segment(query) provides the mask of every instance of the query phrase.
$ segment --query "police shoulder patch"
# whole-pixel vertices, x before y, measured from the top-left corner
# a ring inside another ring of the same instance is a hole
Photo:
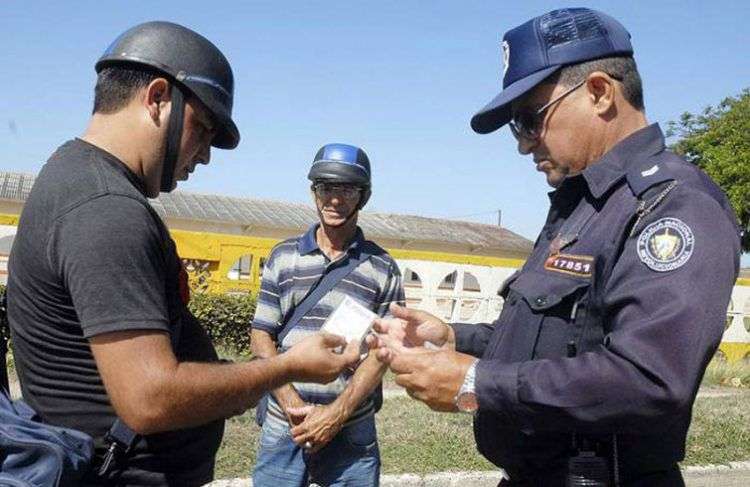
[[[694,246],[694,234],[689,226],[677,218],[668,217],[660,219],[644,228],[637,240],[637,252],[641,261],[654,271],[665,272],[677,269],[685,264],[691,257]]]

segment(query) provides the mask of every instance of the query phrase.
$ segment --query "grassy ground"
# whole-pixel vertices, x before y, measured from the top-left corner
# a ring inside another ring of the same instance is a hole
[[[440,471],[482,470],[495,468],[476,453],[471,426],[471,418],[464,415],[436,413],[408,398],[392,398],[387,400],[378,416],[378,428],[384,473],[424,473]],[[729,395],[718,397],[702,397],[697,400],[688,439],[686,465],[720,464],[750,459],[750,391],[726,388]],[[259,428],[254,424],[254,415],[250,412],[242,416],[228,421],[223,444],[218,456],[217,479],[247,476],[256,455]]]
[[[693,420],[689,431],[685,465],[724,464],[730,461],[750,460],[750,390],[737,390],[735,394],[723,397],[713,397],[699,398],[696,402],[693,413]]]
[[[482,470],[495,468],[476,453],[471,426],[471,418],[465,415],[434,413],[425,406],[406,397],[395,397],[386,400],[377,420],[384,473],[424,473],[440,471]],[[696,401],[692,424],[689,432],[685,465],[719,464],[750,459],[750,364],[733,364],[712,363],[707,370],[703,384],[708,394]],[[259,427],[254,423],[254,410],[227,422],[224,441],[218,454],[216,478],[247,477],[256,455]],[[391,374],[387,374],[384,381],[384,390],[397,389]],[[11,364],[11,381],[15,379]],[[722,385],[734,387],[716,387]]]
[[[493,468],[475,451],[470,417],[464,415],[435,413],[408,398],[393,398],[386,400],[377,418],[377,422],[384,473],[422,473],[453,470],[483,470]],[[218,454],[216,478],[229,478],[247,476],[255,459],[260,428],[254,423],[254,410],[227,422],[223,444]]]

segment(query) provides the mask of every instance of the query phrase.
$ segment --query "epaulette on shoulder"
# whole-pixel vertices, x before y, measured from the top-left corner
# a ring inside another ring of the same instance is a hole
[[[678,177],[670,168],[666,158],[653,157],[648,160],[652,167],[640,168],[627,174],[627,179],[631,189],[639,201],[636,210],[636,220],[631,229],[631,236],[638,232],[640,222],[658,206],[659,206],[678,184]]]
[[[676,176],[666,163],[666,159],[659,154],[648,158],[641,164],[635,164],[626,175],[627,182],[633,194],[640,199],[650,188],[661,186],[663,183],[675,180]]]

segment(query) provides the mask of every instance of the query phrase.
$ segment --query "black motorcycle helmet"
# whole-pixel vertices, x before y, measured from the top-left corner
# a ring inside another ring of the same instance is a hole
[[[238,145],[240,138],[239,131],[231,116],[234,90],[234,78],[230,64],[218,48],[206,38],[183,26],[168,22],[154,21],[135,26],[123,33],[108,47],[95,66],[97,73],[106,67],[121,65],[141,65],[156,69],[172,82],[171,98],[172,108],[169,122],[167,144],[161,184],[161,191],[171,191],[175,166],[179,151],[182,133],[185,99],[193,95],[209,110],[217,124],[217,133],[211,143],[215,148],[232,149]]]

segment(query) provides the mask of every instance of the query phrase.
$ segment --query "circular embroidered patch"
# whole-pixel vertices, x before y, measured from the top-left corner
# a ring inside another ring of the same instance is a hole
[[[694,244],[694,234],[688,225],[676,218],[662,218],[646,227],[641,233],[637,242],[637,250],[640,260],[653,270],[660,272],[672,271],[684,265],[692,255]]]

